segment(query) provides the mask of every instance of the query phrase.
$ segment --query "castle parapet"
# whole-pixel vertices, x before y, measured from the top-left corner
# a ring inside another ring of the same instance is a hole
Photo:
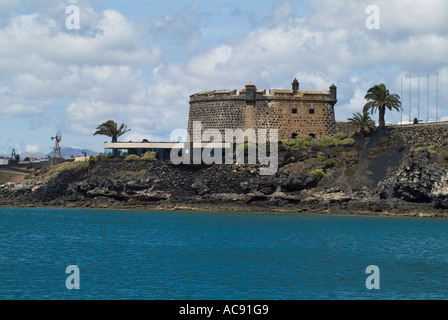
[[[293,100],[302,100],[325,101],[330,101],[337,102],[335,91],[305,91],[303,90],[294,92],[294,90],[276,89],[269,89],[268,94],[266,89],[257,89],[249,95],[246,89],[238,90],[234,89],[232,90],[221,90],[205,91],[194,94],[190,96],[190,102],[199,101],[234,99],[237,100],[245,100],[249,101],[256,100],[284,99]]]

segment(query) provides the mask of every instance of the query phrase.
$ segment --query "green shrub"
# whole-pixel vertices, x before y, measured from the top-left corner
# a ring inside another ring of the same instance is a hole
[[[311,141],[307,139],[302,139],[298,141],[297,146],[300,149],[305,150],[313,146],[312,139]]]
[[[355,141],[353,138],[347,138],[341,141],[342,146],[343,145],[354,145]]]
[[[308,136],[299,140],[302,140],[306,142],[311,142],[315,139],[311,136]]]
[[[314,141],[311,141],[311,147],[310,145],[311,150],[316,151],[318,151],[320,148],[318,142],[316,140],[312,140]]]
[[[342,140],[346,138],[346,135],[343,133],[337,133],[331,137],[335,138],[334,139],[338,140]]]
[[[157,152],[153,151],[149,151],[145,153],[144,153],[140,159],[143,160],[150,160],[152,161],[157,160]]]
[[[353,145],[354,144],[354,140],[353,139],[351,140],[347,140],[352,138],[350,138],[346,139],[346,135],[342,133],[336,133],[335,135],[331,136],[327,136],[322,138],[319,142],[319,146],[322,147],[332,147],[344,144],[344,141],[353,141]]]
[[[106,160],[106,156],[102,153],[100,153],[94,158],[98,161],[101,161]]]
[[[317,157],[318,161],[323,162],[326,160],[326,159],[325,155],[321,152],[320,151],[317,155]]]
[[[279,140],[278,143],[284,146],[293,149],[300,149],[305,150],[309,148],[309,147],[313,147],[313,144],[315,141],[314,137],[309,136],[305,138],[297,138],[290,140]]]
[[[337,165],[337,162],[335,160],[331,159],[327,159],[323,161],[323,164],[327,167],[332,167]]]
[[[428,147],[427,151],[431,154],[429,155],[436,155],[437,153],[436,146],[434,145],[430,145],[432,146]]]
[[[128,156],[125,158],[125,161],[129,161],[140,160],[140,157],[137,155],[132,154]]]
[[[290,147],[298,149],[305,150],[312,146],[313,138],[309,136],[310,137],[302,138],[297,138],[292,141],[292,146]]]
[[[91,161],[92,161],[89,157],[89,160],[87,160],[75,162],[75,164],[74,168],[79,169],[83,169],[88,168]]]
[[[328,137],[324,137],[319,141],[318,145],[321,147],[329,147],[334,146],[338,144],[339,140],[332,138],[334,137],[330,137],[326,136]]]
[[[314,175],[318,175],[325,176],[325,172],[324,170],[319,168],[320,169],[316,169],[310,172],[310,173]]]

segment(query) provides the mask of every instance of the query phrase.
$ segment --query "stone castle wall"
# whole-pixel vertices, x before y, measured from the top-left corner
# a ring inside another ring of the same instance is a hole
[[[251,84],[246,85],[246,89],[238,91],[234,90],[208,91],[195,94],[190,97],[190,106],[188,126],[188,131],[191,140],[198,140],[193,138],[193,122],[201,121],[202,130],[211,129],[218,129],[224,138],[225,129],[255,129],[277,129],[279,139],[291,139],[295,137],[306,137],[311,135],[316,137],[327,136],[336,133],[336,124],[334,116],[334,106],[336,102],[336,87],[332,86],[329,91],[298,91],[298,81],[295,88],[293,83],[293,90],[270,90],[268,95],[265,90],[256,89],[255,85]],[[196,132],[196,137],[199,137],[199,132]]]
[[[420,147],[427,148],[433,145],[437,147],[444,146],[448,144],[448,122],[442,122],[438,123],[421,124],[411,125],[395,126],[393,130],[392,129],[392,134],[398,141],[402,141],[404,145],[412,148],[416,148]]]
[[[352,137],[355,133],[359,132],[359,129],[353,124],[349,122],[345,122],[339,121],[337,122],[336,123],[336,132],[339,133],[343,133],[348,137]]]
[[[402,141],[404,145],[412,148],[423,147],[428,147],[432,145],[441,146],[448,144],[448,122],[440,122],[436,123],[425,123],[405,125],[397,125],[390,128],[392,136],[398,141]],[[356,126],[349,122],[338,122],[336,124],[336,133],[344,133],[347,137],[351,137],[360,130]]]

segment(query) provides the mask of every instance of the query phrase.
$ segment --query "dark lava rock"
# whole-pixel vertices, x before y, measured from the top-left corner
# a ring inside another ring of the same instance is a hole
[[[421,203],[433,203],[436,208],[448,208],[448,180],[447,175],[448,173],[446,168],[430,161],[431,157],[430,153],[426,150],[421,150],[410,153],[405,159],[395,174],[385,179],[378,184],[378,193],[382,199],[397,198],[410,202]]]

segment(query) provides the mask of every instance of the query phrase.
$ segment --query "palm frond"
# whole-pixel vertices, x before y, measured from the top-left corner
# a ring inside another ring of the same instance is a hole
[[[381,128],[385,127],[385,122],[384,118],[386,109],[392,110],[394,109],[398,111],[401,110],[401,99],[399,95],[395,94],[391,94],[390,92],[382,82],[380,85],[376,85],[369,89],[365,97],[367,102],[364,106],[363,111],[365,112],[369,111],[373,114],[374,112],[378,111],[379,115],[379,125]]]
[[[117,142],[117,138],[130,131],[132,129],[127,129],[127,127],[123,122],[120,126],[120,128],[117,128],[117,124],[116,122],[112,120],[108,120],[98,126],[94,135],[104,135],[112,138],[112,142]]]

